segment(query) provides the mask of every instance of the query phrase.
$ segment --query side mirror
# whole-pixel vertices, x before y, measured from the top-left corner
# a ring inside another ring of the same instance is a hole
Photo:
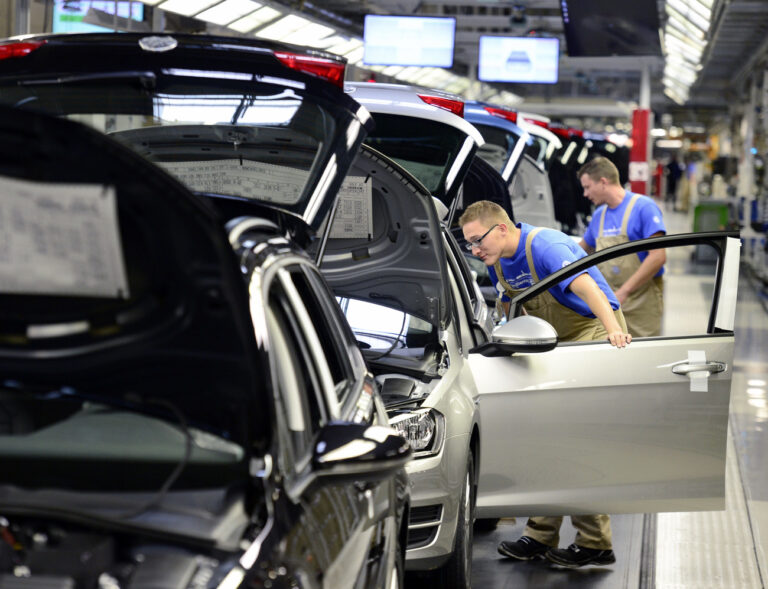
[[[343,422],[334,422],[323,427],[319,434],[313,450],[312,467],[320,483],[332,485],[352,481],[376,482],[390,477],[410,460],[412,453],[410,445],[395,429],[387,426],[369,426],[360,424]]]
[[[473,348],[469,353],[477,353],[489,357],[508,356],[517,352],[539,353],[548,351],[556,347],[558,339],[556,330],[548,323],[542,319],[529,315],[523,315],[512,319],[494,329],[492,336],[492,341]]]

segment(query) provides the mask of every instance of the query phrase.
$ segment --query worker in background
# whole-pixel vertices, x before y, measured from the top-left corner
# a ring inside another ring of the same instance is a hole
[[[677,210],[677,191],[680,179],[682,175],[682,170],[675,154],[672,154],[670,161],[665,165],[666,187],[665,203],[670,203],[673,210]]]
[[[536,227],[523,223],[513,224],[502,207],[490,201],[480,201],[469,205],[459,220],[468,249],[488,267],[490,277],[500,295],[504,309],[508,313],[510,299],[539,280],[586,255],[571,238],[556,230]],[[555,328],[561,341],[607,340],[615,347],[624,348],[632,339],[627,330],[619,303],[604,278],[596,268],[591,268],[568,278],[523,304],[526,313],[546,320]],[[578,567],[589,564],[606,565],[615,562],[609,515],[571,515],[572,525],[578,530],[575,542],[565,549],[558,549],[559,531],[563,517],[530,517],[522,538],[512,542],[501,542],[497,550],[503,555],[520,560],[528,560],[545,557],[556,564],[567,567]]]
[[[619,182],[618,170],[611,161],[603,157],[597,157],[582,165],[577,174],[585,195],[596,206],[591,220],[579,245],[588,253],[599,251],[608,247],[632,241],[666,234],[661,210],[652,198],[626,191]],[[629,332],[634,337],[659,336],[661,332],[663,309],[663,276],[666,258],[665,249],[655,249],[617,258],[599,265],[600,270],[612,288],[621,305]]]

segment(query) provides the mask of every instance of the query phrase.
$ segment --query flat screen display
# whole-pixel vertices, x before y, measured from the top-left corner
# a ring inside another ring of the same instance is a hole
[[[553,84],[558,81],[559,47],[559,39],[554,38],[480,36],[479,41],[478,66],[478,80],[489,82],[540,83]]]
[[[363,63],[367,65],[393,65],[450,68],[453,64],[456,20],[450,17],[426,17],[404,16],[366,15],[364,22],[364,52]]]
[[[56,0],[53,5],[52,32],[57,33],[80,33],[112,31],[112,29],[84,22],[87,11],[91,8],[113,15],[116,7],[118,16],[139,21],[143,21],[143,4],[137,1],[131,2],[124,0],[116,2],[108,0],[98,1],[85,0],[81,1],[70,1]]]
[[[656,0],[634,0],[630,2],[618,2],[614,0],[560,0],[561,11],[568,55],[572,57],[615,56],[661,56],[658,9]]]

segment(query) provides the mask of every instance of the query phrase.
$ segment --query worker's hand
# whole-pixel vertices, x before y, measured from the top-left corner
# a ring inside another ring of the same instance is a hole
[[[621,287],[615,291],[614,292],[614,293],[618,300],[621,306],[622,305],[623,305],[627,298],[628,298],[629,294],[623,287]]]
[[[631,342],[632,338],[631,334],[620,332],[622,331],[611,332],[608,336],[608,340],[612,346],[619,348],[624,348]]]

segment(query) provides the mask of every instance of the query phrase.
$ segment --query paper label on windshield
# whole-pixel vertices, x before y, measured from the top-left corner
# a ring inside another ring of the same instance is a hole
[[[294,168],[246,160],[232,159],[174,162],[157,162],[188,187],[195,191],[238,196],[265,202],[291,205],[299,202],[304,188],[308,180],[308,172]]]
[[[0,176],[0,289],[1,293],[127,298],[129,294],[117,217],[115,188],[93,184],[66,184],[31,182]]]
[[[373,233],[372,212],[372,182],[368,181],[363,177],[347,177],[343,182],[340,189],[333,223],[329,237],[334,238],[367,238]]]

